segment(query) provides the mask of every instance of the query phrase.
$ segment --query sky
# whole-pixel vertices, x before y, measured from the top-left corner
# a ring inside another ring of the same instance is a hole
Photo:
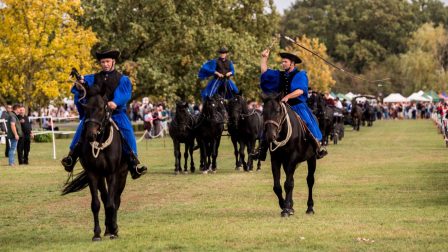
[[[274,0],[274,2],[276,5],[280,13],[283,14],[284,9],[286,9],[290,7],[295,0]],[[443,0],[441,1],[445,3],[445,5],[448,5],[448,0]],[[388,0],[384,0],[386,1]]]

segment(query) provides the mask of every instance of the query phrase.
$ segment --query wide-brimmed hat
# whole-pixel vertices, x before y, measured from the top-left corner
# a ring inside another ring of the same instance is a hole
[[[96,56],[97,60],[106,59],[104,58],[109,58],[117,60],[120,55],[120,52],[116,49],[105,49],[107,50],[98,51],[96,52]]]
[[[294,54],[287,52],[280,52],[279,54],[281,58],[285,58],[295,62],[297,64],[301,63],[302,61],[299,57]]]
[[[229,51],[228,48],[224,46],[225,47],[221,47],[217,52],[221,54],[226,53],[230,52]]]

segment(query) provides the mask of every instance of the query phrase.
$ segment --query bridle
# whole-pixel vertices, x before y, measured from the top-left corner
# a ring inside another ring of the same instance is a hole
[[[275,139],[269,144],[269,148],[272,153],[280,147],[284,146],[290,140],[292,133],[292,128],[290,118],[288,114],[286,106],[284,102],[281,102],[280,104],[282,108],[283,113],[282,114],[280,121],[278,122],[274,120],[268,120],[264,122],[264,124],[265,128],[268,124],[273,124],[276,128],[276,135],[278,136],[282,128],[283,123],[286,122],[287,124],[287,134],[285,139],[279,142]],[[273,147],[273,145],[274,144],[277,146]]]
[[[84,125],[85,125],[90,122],[99,125],[99,129],[96,134],[101,136],[100,140],[98,141],[96,140],[92,142],[90,142],[90,144],[92,148],[92,154],[94,158],[97,158],[101,150],[103,150],[109,146],[112,143],[113,139],[113,131],[115,127],[117,131],[119,127],[115,124],[111,118],[112,113],[111,109],[107,106],[106,102],[105,109],[106,113],[105,114],[101,121],[95,118],[88,118],[84,121]],[[105,131],[106,127],[110,124],[114,125],[108,128],[110,128],[109,137],[105,140],[104,141]]]

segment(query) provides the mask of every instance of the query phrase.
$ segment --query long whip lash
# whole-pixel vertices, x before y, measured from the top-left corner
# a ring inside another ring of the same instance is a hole
[[[323,61],[328,65],[352,77],[353,78],[359,79],[364,81],[373,83],[378,82],[382,82],[388,80],[390,80],[390,78],[381,79],[377,80],[370,80],[357,75],[345,70],[345,69],[342,68],[337,66],[333,63],[325,59],[319,55],[315,52],[298,43],[293,39],[285,35],[280,35],[283,37],[287,40],[295,44],[301,48],[311,53],[312,55],[317,57]]]

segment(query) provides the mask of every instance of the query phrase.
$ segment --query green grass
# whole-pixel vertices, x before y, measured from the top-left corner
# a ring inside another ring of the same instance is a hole
[[[414,121],[378,121],[373,128],[362,128],[360,132],[347,131],[346,136],[339,145],[329,147],[329,156],[318,162],[314,195],[316,215],[310,216],[305,215],[307,193],[305,164],[300,165],[296,173],[294,196],[296,214],[289,218],[281,218],[277,200],[272,190],[272,181],[269,163],[264,163],[261,172],[247,173],[234,171],[233,154],[228,137],[224,137],[219,155],[217,174],[210,175],[194,174],[174,176],[172,146],[170,138],[139,143],[140,156],[151,169],[147,175],[134,181],[129,176],[118,217],[120,239],[113,241],[106,239],[98,243],[92,243],[93,218],[90,209],[90,194],[88,190],[62,197],[59,192],[67,176],[57,160],[52,159],[51,143],[32,144],[31,165],[12,168],[6,166],[7,159],[1,158],[0,176],[0,251],[26,250],[41,251],[102,251],[106,250],[163,251],[354,251],[448,251],[448,151],[431,121]],[[69,140],[57,140],[58,160],[66,153]],[[100,216],[103,231],[104,213],[102,208]],[[195,159],[198,165],[197,152]]]

